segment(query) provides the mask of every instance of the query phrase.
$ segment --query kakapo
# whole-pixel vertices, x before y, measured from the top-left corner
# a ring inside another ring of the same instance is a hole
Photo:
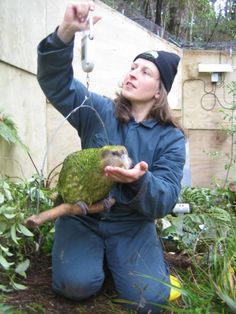
[[[81,150],[73,153],[67,156],[64,161],[59,176],[57,187],[59,195],[63,199],[63,204],[46,211],[42,212],[37,215],[30,216],[26,221],[26,225],[29,227],[35,227],[40,225],[46,221],[51,220],[63,215],[73,215],[80,214],[82,202],[86,204],[86,206],[90,206],[90,213],[94,213],[100,211],[105,206],[103,202],[97,203],[107,197],[114,183],[105,176],[104,169],[107,166],[121,167],[128,170],[131,166],[132,162],[128,155],[127,149],[123,146],[110,145],[99,148],[90,148]],[[113,205],[115,201],[112,199],[108,201],[108,206]]]
[[[123,146],[105,146],[101,148],[90,148],[81,150],[71,154],[64,160],[62,168],[59,175],[58,184],[58,191],[65,203],[74,203],[78,201],[84,201],[88,206],[107,196],[112,187],[113,182],[104,175],[104,168],[109,165],[110,166],[119,167],[129,169],[131,165],[131,161],[128,155],[127,149]]]

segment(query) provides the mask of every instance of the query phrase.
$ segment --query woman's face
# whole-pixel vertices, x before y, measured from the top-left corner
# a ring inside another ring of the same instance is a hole
[[[138,58],[131,66],[130,71],[126,75],[124,79],[121,92],[123,96],[131,102],[136,103],[136,102],[143,103],[149,102],[158,98],[159,93],[160,79],[160,74],[155,64],[150,61],[144,59]]]

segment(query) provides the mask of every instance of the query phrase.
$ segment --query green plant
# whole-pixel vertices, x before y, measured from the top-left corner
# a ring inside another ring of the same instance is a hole
[[[1,138],[7,142],[13,144],[19,144],[24,150],[28,151],[28,149],[23,142],[22,142],[18,133],[17,127],[14,121],[7,115],[1,110],[0,111],[0,138]]]
[[[3,303],[0,303],[0,313],[3,314],[17,314],[12,310],[14,309],[10,306]]]
[[[114,0],[105,0],[101,1],[103,2],[107,5],[114,9],[117,9],[118,5],[116,4]]]
[[[0,290],[4,291],[8,291],[12,289],[25,289],[24,285],[20,283],[22,279],[26,277],[26,272],[30,265],[30,260],[35,252],[39,251],[40,245],[42,248],[42,241],[43,235],[39,231],[34,234],[24,226],[24,222],[27,216],[40,210],[49,209],[52,205],[52,201],[50,197],[52,190],[45,189],[40,185],[41,179],[35,176],[30,179],[31,180],[14,182],[8,178],[2,179],[0,181],[0,264]]]
[[[0,293],[0,313],[3,314],[24,314],[26,313],[21,313],[16,310],[12,305],[7,304],[8,301],[6,295],[4,295]]]
[[[182,298],[184,304],[181,306],[189,311],[187,313],[199,314],[218,313],[216,314],[235,313],[236,311],[236,283],[235,285],[236,275],[235,271],[236,267],[236,236],[235,231],[227,238],[221,239],[217,239],[215,243],[211,248],[211,251],[209,255],[208,262],[204,264],[199,263],[199,259],[193,257],[193,267],[186,271],[178,272],[182,280],[183,293]],[[175,308],[175,313],[183,313],[182,309]]]
[[[236,100],[236,82],[232,80],[227,86],[228,90],[228,94],[233,98],[229,103],[225,105],[221,103],[218,98],[218,102],[220,105],[219,113],[222,115],[222,120],[218,125],[221,132],[225,133],[230,140],[230,148],[228,152],[207,152],[204,150],[205,154],[209,155],[213,160],[218,159],[225,157],[226,161],[224,165],[225,171],[226,171],[224,180],[217,178],[212,178],[216,182],[222,183],[221,184],[224,189],[228,185],[236,185],[236,172],[235,165],[236,161],[235,152],[235,148],[236,140],[235,142],[236,124],[235,118]]]
[[[180,199],[180,203],[188,203],[191,208],[191,213],[184,216],[178,216],[168,215],[163,219],[165,224],[168,223],[168,227],[161,231],[162,237],[170,239],[176,243],[177,248],[190,254],[194,254],[203,251],[207,252],[210,245],[215,243],[215,241],[219,238],[225,237],[229,235],[232,229],[236,227],[235,203],[234,205],[235,197],[235,193],[230,191],[229,189],[219,188],[212,189],[208,188],[191,188],[187,187],[182,189]]]
[[[200,314],[223,314],[236,313],[236,233],[236,229],[232,229],[228,236],[223,238],[216,238],[214,243],[211,244],[208,248],[207,254],[203,256],[200,254],[190,254],[192,261],[192,266],[186,269],[178,269],[178,277],[181,282],[181,287],[180,289],[182,296],[177,302],[171,302],[167,305],[161,307],[173,313]],[[136,275],[153,280],[159,280],[144,274],[136,274]],[[133,304],[128,300],[118,300],[119,302]]]
[[[176,247],[176,251],[187,254],[191,259],[192,266],[185,270],[181,269],[177,271],[182,283],[182,303],[180,307],[173,305],[169,305],[169,309],[177,313],[209,314],[213,313],[222,314],[236,312],[236,231],[235,192],[229,187],[219,187],[211,188],[182,188],[181,195],[179,201],[183,203],[188,203],[191,207],[191,213],[181,217],[169,215],[165,218],[169,224],[168,228],[164,229],[161,234],[174,243]],[[180,233],[179,224],[182,228]]]
[[[220,124],[222,131],[224,131],[231,139],[231,145],[230,152],[226,154],[225,154],[228,159],[228,161],[225,165],[226,175],[224,183],[224,187],[225,187],[227,183],[234,182],[236,182],[236,176],[235,169],[233,169],[234,166],[236,162],[236,158],[234,154],[236,141],[235,143],[236,124],[235,120],[236,98],[236,82],[234,81],[227,85],[229,86],[228,87],[229,95],[233,96],[232,97],[232,101],[228,107],[224,107],[220,109],[220,111],[223,115],[223,121],[226,122],[226,126],[222,123]],[[232,176],[230,179],[230,174],[232,171]]]

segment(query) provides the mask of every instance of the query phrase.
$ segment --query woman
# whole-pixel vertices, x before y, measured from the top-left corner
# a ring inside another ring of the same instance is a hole
[[[82,148],[99,147],[108,144],[115,145],[120,144],[126,146],[134,165],[132,169],[126,170],[115,167],[105,167],[105,174],[116,183],[110,195],[116,199],[115,205],[107,212],[77,216],[67,216],[59,218],[56,222],[55,238],[52,255],[53,281],[53,288],[55,292],[72,299],[81,300],[96,294],[101,289],[105,277],[103,267],[105,261],[112,275],[119,298],[134,302],[126,305],[140,313],[160,313],[162,304],[167,304],[170,292],[169,284],[169,270],[164,260],[162,248],[156,230],[154,220],[170,213],[178,198],[185,159],[185,140],[183,132],[172,116],[167,100],[167,94],[170,90],[178,68],[179,58],[176,54],[163,51],[143,53],[136,57],[124,79],[120,95],[113,101],[94,93],[86,100],[86,106],[82,107],[70,116],[69,121],[80,136]],[[84,85],[74,78],[72,68],[74,37],[75,33],[84,30],[88,25],[87,19],[89,11],[94,11],[94,3],[68,5],[63,21],[56,31],[43,40],[38,46],[38,80],[45,94],[56,109],[66,116],[85,101],[86,89]],[[96,16],[92,20],[96,23],[101,18]]]

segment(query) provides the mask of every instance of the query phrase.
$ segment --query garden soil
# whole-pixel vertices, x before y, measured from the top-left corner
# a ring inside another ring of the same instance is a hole
[[[122,314],[129,313],[120,305],[112,302],[112,298],[116,297],[113,283],[109,275],[105,282],[104,286],[99,295],[82,302],[73,301],[57,295],[52,291],[51,284],[51,256],[43,256],[34,261],[31,269],[27,277],[23,282],[28,288],[22,291],[17,291],[7,294],[7,303],[16,309],[16,313],[29,314],[99,314]],[[179,256],[167,255],[166,253],[166,258],[170,265],[185,268],[189,266],[189,261],[185,258]]]

